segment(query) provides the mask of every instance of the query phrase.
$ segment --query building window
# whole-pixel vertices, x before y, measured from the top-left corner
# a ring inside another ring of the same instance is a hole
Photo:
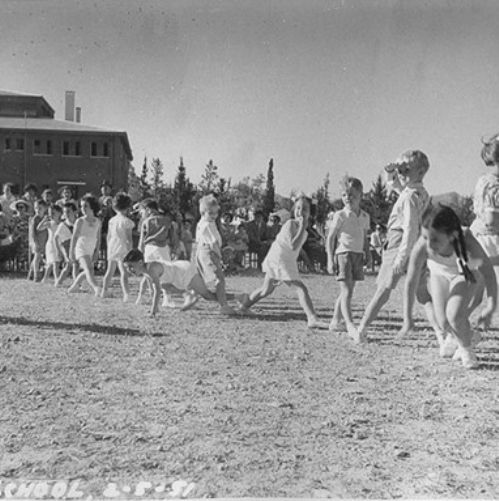
[[[103,145],[103,156],[105,157],[109,157],[109,146],[107,142],[104,142]]]
[[[63,141],[62,146],[62,155],[65,156],[69,156],[69,141]]]
[[[34,142],[34,154],[40,154],[42,153],[41,146],[41,142],[39,139],[35,139]]]
[[[6,152],[11,150],[11,142],[10,138],[5,138],[4,148]]]
[[[19,151],[23,151],[24,149],[24,140],[23,138],[20,138],[16,139],[16,150]]]
[[[98,156],[97,149],[97,144],[96,142],[92,142],[91,145],[91,155],[92,157],[96,157]]]
[[[51,140],[47,140],[46,143],[46,152],[48,155],[52,155],[52,142]]]
[[[81,146],[79,141],[76,141],[74,147],[75,145],[74,152],[75,156],[81,156]]]

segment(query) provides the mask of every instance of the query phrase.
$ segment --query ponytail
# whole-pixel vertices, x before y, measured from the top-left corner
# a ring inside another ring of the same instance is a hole
[[[462,273],[464,276],[467,282],[474,283],[476,282],[476,280],[468,265],[468,260],[466,247],[465,243],[464,236],[461,225],[459,224],[457,229],[458,235],[453,244],[455,252],[458,258],[458,263]]]

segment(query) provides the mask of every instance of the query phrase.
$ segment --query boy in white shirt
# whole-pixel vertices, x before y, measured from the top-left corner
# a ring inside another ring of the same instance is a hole
[[[367,233],[370,223],[369,215],[360,208],[363,191],[363,185],[359,179],[347,176],[341,182],[341,195],[345,207],[339,211],[335,212],[327,236],[326,249],[328,257],[328,273],[336,272],[336,278],[340,284],[340,295],[335,304],[333,319],[329,325],[330,330],[337,330],[344,319],[349,336],[356,342],[360,341],[358,332],[353,323],[351,309],[351,301],[356,281],[364,280],[363,264],[367,246]]]

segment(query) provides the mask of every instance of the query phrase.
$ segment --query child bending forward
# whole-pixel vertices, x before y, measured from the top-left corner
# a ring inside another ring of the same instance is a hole
[[[310,205],[308,200],[303,196],[296,200],[294,207],[294,219],[288,220],[282,227],[263,262],[262,266],[265,276],[262,286],[241,300],[242,311],[246,310],[262,299],[271,294],[280,282],[295,288],[301,306],[307,315],[308,328],[328,328],[328,324],[319,321],[315,311],[307,288],[300,278],[297,263],[297,259],[301,249],[307,237],[307,228],[310,215]]]
[[[463,231],[458,217],[451,208],[441,206],[428,210],[424,215],[422,233],[413,250],[410,257],[407,279],[404,291],[404,322],[412,324],[412,308],[421,271],[426,264],[429,271],[429,289],[433,304],[435,319],[442,331],[447,331],[448,335],[440,349],[440,356],[461,359],[463,366],[469,369],[477,367],[478,363],[472,345],[479,341],[479,336],[473,336],[469,319],[471,314],[481,303],[485,286],[487,293],[487,303],[478,320],[488,325],[496,306],[497,298],[497,285],[492,265],[484,250],[469,230]]]
[[[137,250],[131,250],[124,259],[124,263],[128,271],[139,276],[143,276],[151,285],[153,292],[153,299],[150,314],[153,316],[157,313],[159,304],[159,295],[160,288],[169,292],[185,292],[183,305],[181,307],[182,311],[188,310],[198,301],[200,297],[212,301],[217,301],[217,296],[208,289],[202,277],[198,271],[195,263],[189,261],[179,260],[171,262],[153,262],[145,263],[143,254]],[[241,299],[241,296],[226,295],[231,299]]]

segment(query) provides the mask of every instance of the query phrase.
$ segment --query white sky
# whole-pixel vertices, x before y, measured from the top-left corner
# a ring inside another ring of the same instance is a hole
[[[315,191],[329,171],[331,178],[331,195],[337,195],[337,182],[345,172],[359,177],[368,189],[383,166],[411,147],[427,152],[432,166],[425,181],[431,194],[452,191],[470,195],[478,177],[485,169],[480,158],[480,137],[499,132],[499,29],[499,2],[476,0],[409,1],[345,0],[145,1],[131,0],[2,0],[0,7],[0,89],[44,95],[56,111],[56,118],[64,119],[64,90],[74,90],[84,124],[127,131],[135,158],[133,163],[139,171],[145,154],[162,159],[168,182],[175,174],[179,156],[183,155],[189,177],[197,183],[209,159],[213,159],[221,175],[236,180],[266,172],[269,158],[273,157],[277,191],[286,196],[292,188]]]

